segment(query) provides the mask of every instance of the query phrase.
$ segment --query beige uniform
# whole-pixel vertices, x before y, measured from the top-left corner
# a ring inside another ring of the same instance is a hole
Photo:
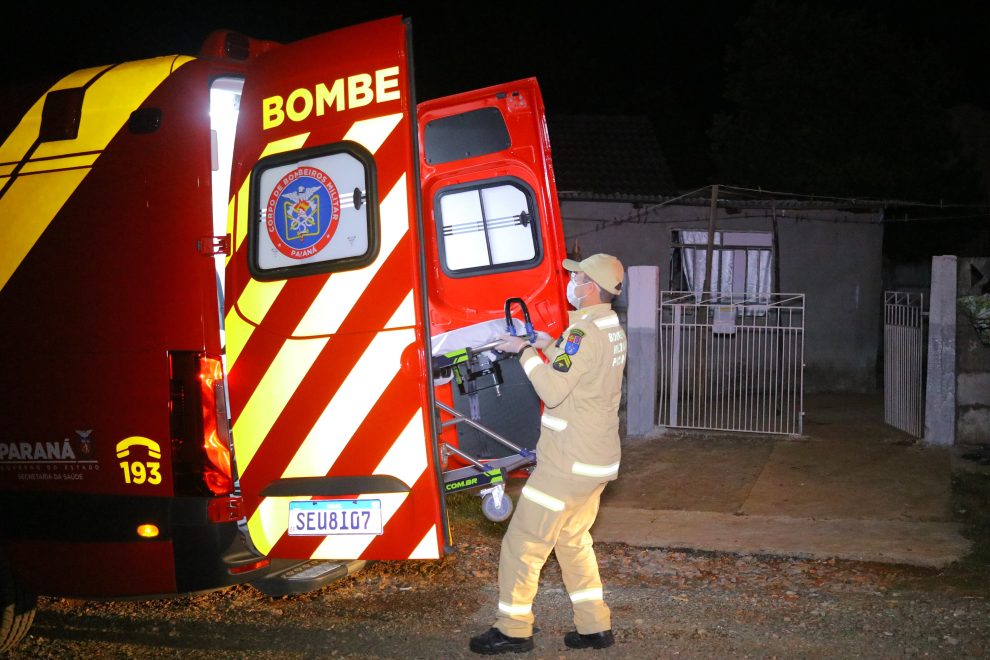
[[[546,364],[533,347],[524,349],[519,356],[522,366],[544,404],[540,437],[536,448],[537,466],[524,487],[502,543],[499,570],[499,612],[494,626],[510,637],[530,637],[534,620],[532,609],[541,571],[550,551],[554,549],[573,608],[576,630],[583,635],[611,629],[610,611],[604,601],[602,585],[589,531],[597,515],[600,496],[607,482],[617,477],[620,459],[618,416],[627,342],[617,316],[608,303],[586,307],[570,313],[570,325],[554,345],[545,350]]]

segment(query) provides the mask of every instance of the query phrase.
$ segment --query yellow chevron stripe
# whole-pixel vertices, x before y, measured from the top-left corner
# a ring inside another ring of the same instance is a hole
[[[325,336],[314,340],[288,339],[265,374],[235,423],[234,428],[238,464],[241,474],[245,472],[252,458],[301,380],[308,371],[318,354],[328,340]],[[381,212],[384,234],[387,227],[397,226],[407,231],[405,176],[403,176],[382,202]],[[245,323],[233,312],[227,316],[228,369],[236,360],[255,327]],[[368,267],[377,271],[392,251],[383,247],[375,263]],[[264,302],[269,299],[258,295],[258,308],[268,312]],[[271,293],[271,289],[260,285],[255,291]],[[311,350],[301,350],[300,345],[310,346]],[[288,344],[297,344],[294,349],[287,349]],[[398,240],[392,243],[393,250]],[[390,228],[387,233],[393,233]]]
[[[232,234],[234,238],[234,247],[232,252],[239,249],[247,235],[249,204],[250,175],[248,176],[238,191],[236,198],[236,223],[235,230]]]
[[[230,313],[225,320],[225,347],[226,353],[225,360],[225,364],[228,374],[245,346],[248,338],[254,330],[254,326],[248,323],[237,313]]]
[[[79,126],[79,136],[74,140],[42,143],[31,158],[41,158],[63,155],[70,151],[76,153],[102,150],[128,120],[130,115],[170,74],[194,58],[169,56],[125,63],[113,68],[96,80],[86,90],[83,105],[83,118]]]
[[[68,156],[85,152],[101,152],[129,118],[130,113],[173,71],[194,58],[182,57],[168,57],[123,64],[110,70],[87,89],[84,98],[78,138],[42,143],[31,155],[32,160]],[[67,172],[49,172],[42,176],[17,177],[0,202],[0,216],[9,220],[0,224],[0,290],[2,290],[50,223],[90,170],[85,168]],[[21,160],[37,138],[43,104],[42,98],[32,108],[0,149],[0,161]],[[51,90],[64,88],[70,83],[85,84],[106,67],[73,74],[64,79]],[[33,162],[25,166],[37,167]]]
[[[347,377],[322,414],[281,476],[285,478],[325,475],[329,471],[355,432],[391,382],[401,366],[401,353],[415,338],[415,330],[409,329],[378,334]],[[427,468],[425,434],[421,408],[417,410],[372,474],[391,474],[411,486]],[[276,498],[266,498],[248,521],[253,542],[272,546],[288,530],[288,503],[269,502]],[[344,552],[337,558],[358,557],[371,538],[367,538],[362,546],[355,538],[344,541],[347,549],[322,547],[328,554],[322,557],[332,558],[332,552]],[[262,542],[255,534],[255,529],[267,535]]]
[[[21,161],[36,141],[39,134],[43,107],[47,92],[28,110],[0,148],[0,162],[17,162]],[[49,92],[80,87],[86,84],[96,75],[110,67],[105,66],[78,71],[66,76],[48,90]]]
[[[0,224],[0,291],[4,287],[71,193],[82,181],[89,170],[72,170],[39,177],[19,178],[0,200],[0,218],[5,219]],[[31,213],[25,213],[24,209],[30,209]]]
[[[285,285],[285,280],[265,282],[250,279],[238,302],[238,309],[248,318],[260,323],[264,318]],[[254,330],[254,326],[246,322],[236,310],[232,310],[225,318],[225,327],[227,339],[227,367],[228,371],[232,368]]]
[[[237,462],[240,472],[244,473],[264,439],[305,375],[327,343],[327,337],[307,340],[287,340],[282,347],[245,406],[234,426]]]
[[[325,474],[331,467],[352,436],[400,369],[402,351],[416,339],[413,330],[398,330],[378,333],[321,414],[283,473],[283,478],[318,475]]]
[[[335,332],[343,318],[385,261],[379,258],[366,269],[339,273],[331,277],[292,335],[302,337]],[[349,128],[343,139],[359,142],[374,155],[402,119],[400,113],[356,122]],[[248,224],[250,176],[240,188],[228,211],[228,226],[234,242],[234,250],[239,249],[247,235]],[[227,366],[229,370],[248,341],[255,328],[238,317],[233,307],[225,320],[227,332]],[[387,256],[408,229],[408,213],[404,203],[400,234],[385,219],[386,211],[382,202],[382,253]],[[261,157],[302,148],[311,133],[306,132],[266,144]],[[234,305],[252,323],[260,323],[277,296],[271,297],[267,306],[260,305],[250,308],[250,303],[241,301],[248,294],[249,284]],[[404,200],[405,175],[400,189]]]
[[[270,142],[266,145],[259,158],[263,158],[268,156],[302,148],[311,133],[307,132],[292,136]]]

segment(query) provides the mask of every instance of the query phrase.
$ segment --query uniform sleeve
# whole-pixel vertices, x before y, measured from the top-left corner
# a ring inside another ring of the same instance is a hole
[[[537,394],[546,405],[552,408],[560,404],[576,386],[584,374],[589,372],[595,364],[595,347],[592,342],[583,342],[573,354],[565,350],[551,351],[550,362],[545,364],[533,347],[526,347],[520,354],[520,361]]]

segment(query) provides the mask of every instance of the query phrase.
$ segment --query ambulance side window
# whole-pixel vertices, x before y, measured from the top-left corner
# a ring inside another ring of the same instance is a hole
[[[253,278],[260,280],[271,280],[363,268],[377,257],[380,245],[380,228],[374,157],[361,145],[351,142],[341,143],[270,156],[259,161],[252,171],[251,179],[248,265]]]
[[[507,177],[445,188],[437,194],[434,204],[442,267],[447,274],[454,277],[525,269],[536,265],[542,258],[539,236],[539,223],[535,212],[534,193],[528,185],[516,178]]]

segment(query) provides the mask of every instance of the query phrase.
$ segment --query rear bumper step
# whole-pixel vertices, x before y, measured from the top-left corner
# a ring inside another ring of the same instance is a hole
[[[287,560],[273,560],[271,569],[265,577],[250,584],[266,595],[273,597],[292,595],[311,592],[354,573],[365,567],[369,562],[365,560],[334,561],[324,560],[293,561]]]

